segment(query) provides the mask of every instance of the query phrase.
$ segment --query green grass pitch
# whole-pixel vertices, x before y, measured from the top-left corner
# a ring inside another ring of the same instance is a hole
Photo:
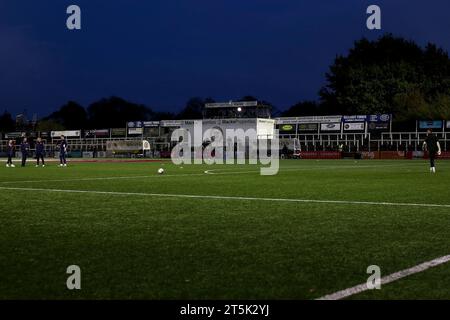
[[[436,175],[430,175],[426,161],[328,161],[284,160],[277,176],[260,176],[257,165],[229,166],[186,165],[181,168],[170,163],[70,163],[68,168],[60,168],[53,163],[44,168],[26,167],[0,168],[0,299],[313,299],[365,282],[369,276],[366,272],[368,265],[379,265],[383,276],[443,256],[450,254],[450,206],[450,176],[450,162],[438,161]],[[383,286],[381,290],[374,290],[355,295],[350,299],[450,299],[450,262]],[[66,267],[74,264],[81,267],[81,290],[67,290],[66,285]],[[321,202],[282,201],[283,199],[325,200]],[[408,204],[439,204],[444,206],[416,206]],[[159,167],[165,168],[165,175],[156,174]],[[80,190],[89,192],[67,192],[67,190]],[[391,203],[404,203],[400,207]]]

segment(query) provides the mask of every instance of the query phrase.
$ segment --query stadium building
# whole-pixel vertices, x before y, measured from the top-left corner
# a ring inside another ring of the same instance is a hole
[[[181,128],[192,131],[195,123],[201,123],[204,133],[209,129],[219,129],[224,135],[227,130],[241,129],[245,130],[252,129],[256,131],[258,136],[271,137],[277,128],[280,141],[280,149],[285,149],[282,156],[319,159],[361,158],[366,159],[410,159],[427,157],[422,150],[422,143],[429,128],[433,130],[441,142],[443,154],[441,158],[450,158],[450,120],[416,120],[416,131],[410,132],[394,131],[393,116],[389,114],[373,115],[347,115],[270,118],[271,107],[254,101],[205,104],[203,119],[168,120],[156,121],[133,121],[125,123],[123,128],[108,128],[89,130],[74,130],[43,132],[2,132],[0,139],[0,156],[5,157],[7,143],[10,138],[19,142],[23,136],[27,136],[31,143],[32,152],[34,145],[33,141],[39,136],[46,142],[46,154],[50,157],[58,157],[57,142],[61,134],[67,138],[70,148],[69,156],[74,158],[135,157],[166,158],[170,157],[170,151],[174,144],[171,140],[173,130]],[[20,152],[17,148],[17,157],[20,157]]]

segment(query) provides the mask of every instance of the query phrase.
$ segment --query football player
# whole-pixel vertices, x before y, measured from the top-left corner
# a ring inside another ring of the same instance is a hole
[[[441,149],[439,141],[436,135],[434,134],[433,133],[432,129],[428,129],[427,132],[427,136],[423,144],[423,149],[424,151],[428,151],[429,155],[430,163],[430,172],[432,173],[436,173],[435,162],[437,156],[441,155]]]

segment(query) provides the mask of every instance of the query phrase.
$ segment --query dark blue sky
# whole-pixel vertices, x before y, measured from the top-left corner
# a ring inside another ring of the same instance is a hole
[[[376,1],[354,0],[182,0],[113,0],[38,0],[0,0],[0,112],[6,109],[15,114],[24,110],[42,117],[69,100],[74,100],[86,106],[99,98],[115,95],[165,111],[179,110],[190,97],[197,96],[226,101],[246,95],[252,95],[271,102],[282,110],[303,99],[317,99],[317,92],[324,82],[324,75],[336,54],[345,54],[355,40],[363,37],[376,38],[386,31],[414,40],[423,46],[430,40],[450,51],[450,0],[413,1],[399,0]],[[382,10],[382,32],[366,30],[366,10],[369,4],[378,4]],[[82,31],[70,31],[66,29],[66,7],[71,4],[78,4],[82,10]]]

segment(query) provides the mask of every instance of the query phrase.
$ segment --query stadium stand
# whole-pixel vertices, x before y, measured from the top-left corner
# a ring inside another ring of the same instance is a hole
[[[427,157],[421,148],[428,128],[432,128],[440,141],[443,153],[442,158],[450,158],[450,121],[441,120],[433,121],[416,121],[416,130],[412,132],[393,132],[393,115],[349,115],[270,118],[271,107],[254,101],[234,102],[206,104],[201,121],[205,126],[213,124],[223,129],[233,126],[246,128],[260,122],[278,129],[281,151],[284,158],[331,158],[336,159],[348,157],[366,159],[413,159]],[[191,126],[194,120],[164,120],[160,121],[137,121],[127,122],[123,128],[114,128],[91,130],[78,130],[43,132],[16,132],[2,133],[0,137],[0,156],[5,157],[8,139],[14,139],[18,146],[22,136],[27,136],[33,152],[35,139],[39,136],[44,140],[47,157],[57,157],[56,143],[60,135],[66,135],[69,146],[69,156],[90,158],[103,157],[148,157],[152,158],[169,157],[172,146],[171,139],[172,132],[177,128]],[[142,141],[149,141],[150,150],[137,149],[124,152],[117,152],[108,147],[112,141],[120,144],[136,142],[135,145],[142,145]]]

